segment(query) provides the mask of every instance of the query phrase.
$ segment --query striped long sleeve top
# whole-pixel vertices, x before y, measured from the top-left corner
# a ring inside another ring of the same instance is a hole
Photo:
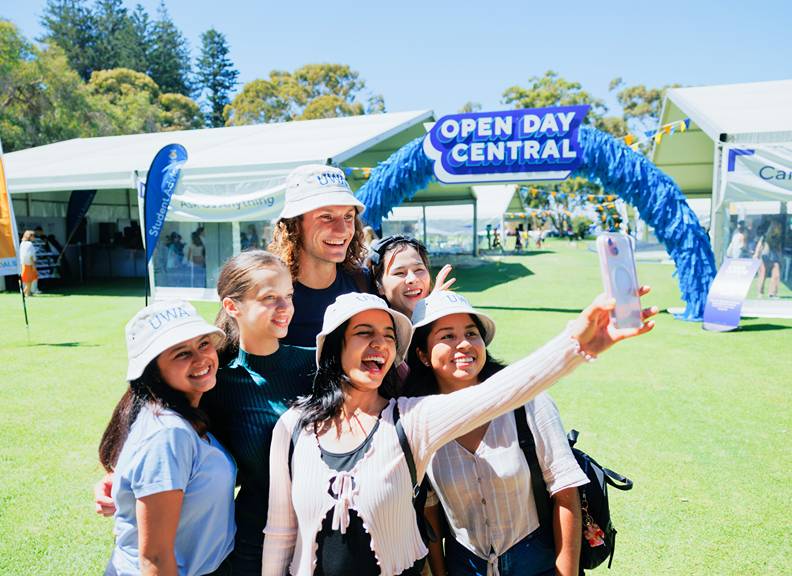
[[[287,464],[292,433],[301,415],[294,409],[287,410],[276,424],[271,445],[269,508],[265,534],[262,569],[263,576],[279,576],[290,573],[296,576],[307,576],[315,573],[317,536],[324,518],[332,508],[340,526],[349,510],[356,510],[371,538],[371,545],[383,575],[398,575],[428,553],[418,531],[412,501],[412,489],[409,471],[399,441],[393,418],[393,407],[397,401],[402,423],[414,456],[418,478],[422,479],[432,455],[444,444],[527,402],[583,362],[577,342],[564,332],[534,353],[502,370],[482,383],[450,394],[392,400],[383,412],[379,427],[366,454],[350,472],[337,472],[329,468],[322,459],[317,437],[312,430],[302,430],[293,448],[292,471],[291,476]]]

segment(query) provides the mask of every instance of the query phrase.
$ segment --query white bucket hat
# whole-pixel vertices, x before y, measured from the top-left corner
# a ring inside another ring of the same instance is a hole
[[[476,316],[484,327],[484,340],[486,345],[490,344],[494,337],[496,326],[491,317],[474,309],[464,296],[450,291],[437,291],[417,303],[412,315],[412,321],[414,329],[427,325],[443,317],[454,314],[462,313]]]
[[[353,292],[338,296],[333,304],[327,307],[324,316],[322,329],[316,337],[316,361],[318,366],[326,336],[352,317],[361,312],[372,309],[380,309],[389,313],[393,319],[396,331],[397,347],[394,367],[402,362],[409,347],[412,335],[412,325],[406,316],[388,307],[387,303],[380,297],[370,294]]]
[[[343,171],[335,167],[324,165],[303,165],[295,169],[287,176],[285,186],[285,205],[278,219],[292,218],[316,209],[328,206],[355,206],[360,215],[365,209],[365,205],[354,196],[347,181]]]
[[[192,305],[185,301],[175,300],[156,301],[139,311],[127,324],[125,329],[128,357],[127,380],[134,380],[140,377],[149,363],[165,350],[180,343],[203,335],[216,334],[220,336],[224,334],[222,330],[204,320]]]

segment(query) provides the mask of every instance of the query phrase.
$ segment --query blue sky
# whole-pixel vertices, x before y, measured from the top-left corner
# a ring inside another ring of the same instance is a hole
[[[308,62],[344,62],[360,73],[371,92],[383,94],[389,112],[431,108],[439,115],[454,112],[467,101],[481,102],[485,110],[502,108],[501,95],[508,86],[527,83],[528,78],[552,68],[567,79],[580,81],[586,90],[605,100],[617,113],[615,99],[607,93],[610,80],[619,75],[628,84],[659,86],[667,84],[702,85],[784,79],[792,78],[792,49],[788,42],[792,2],[778,0],[761,2],[670,0],[649,3],[640,1],[560,2],[505,1],[495,2],[404,0],[397,2],[270,2],[247,0],[165,0],[172,18],[188,38],[195,56],[200,33],[212,26],[226,34],[242,83],[266,76],[273,69],[292,70]],[[39,19],[45,0],[0,0],[0,16],[16,23],[28,38],[41,35]],[[160,0],[140,0],[149,13],[154,16]]]

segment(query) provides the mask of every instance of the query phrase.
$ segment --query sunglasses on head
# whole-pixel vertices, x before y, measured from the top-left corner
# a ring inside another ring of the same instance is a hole
[[[382,258],[389,248],[397,244],[406,244],[411,246],[420,252],[423,245],[417,240],[409,236],[398,234],[384,237],[373,242],[370,247],[371,253],[369,257],[371,264],[375,266],[379,264]]]

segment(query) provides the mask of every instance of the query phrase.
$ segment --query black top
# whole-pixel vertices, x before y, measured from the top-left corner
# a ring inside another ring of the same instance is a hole
[[[298,281],[293,282],[294,292],[293,298],[294,312],[286,337],[281,340],[283,343],[300,346],[314,347],[316,343],[316,336],[321,330],[325,310],[340,295],[352,292],[358,292],[362,291],[371,292],[368,270],[361,268],[359,278],[346,272],[339,266],[337,270],[336,278],[331,285],[323,289],[315,289],[304,286]]]
[[[363,522],[354,509],[349,511],[349,523],[345,534],[331,528],[334,509],[330,509],[323,521],[321,529],[317,537],[317,561],[314,576],[375,576],[381,573],[371,546],[371,539],[364,527]],[[342,454],[329,452],[320,446],[321,457],[330,468],[337,471],[350,471],[366,453],[379,426],[380,420],[378,419],[365,441],[352,451]],[[414,566],[402,573],[402,575],[419,575],[424,562],[422,558]],[[330,491],[332,496],[337,497]]]
[[[237,531],[233,558],[235,574],[260,576],[263,532],[267,517],[269,485],[269,459],[272,434],[276,422],[297,396],[311,393],[315,363],[315,349],[281,345],[275,353],[265,356],[257,356],[240,351],[238,357],[218,371],[216,386],[202,396],[201,406],[210,416],[212,431],[234,457],[238,466],[237,481],[241,486],[235,501]]]

